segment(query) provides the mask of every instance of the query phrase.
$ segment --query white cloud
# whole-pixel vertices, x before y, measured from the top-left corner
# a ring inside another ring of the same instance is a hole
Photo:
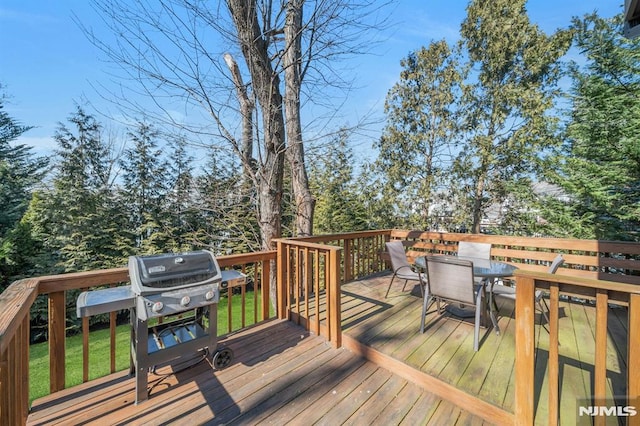
[[[20,144],[32,147],[33,148],[32,152],[36,155],[40,156],[43,155],[51,155],[56,147],[56,143],[53,137],[37,137],[21,136],[11,143],[14,145],[20,145]]]

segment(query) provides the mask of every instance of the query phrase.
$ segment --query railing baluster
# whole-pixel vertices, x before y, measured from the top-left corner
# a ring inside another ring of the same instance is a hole
[[[21,352],[22,358],[20,370],[21,372],[21,378],[22,388],[20,392],[19,405],[16,409],[20,411],[21,414],[22,424],[25,424],[28,416],[29,398],[29,371],[30,349],[30,319],[28,315],[23,321],[22,326],[21,346],[22,344]]]
[[[267,320],[270,316],[270,284],[269,286],[270,278],[270,269],[271,261],[269,260],[262,261],[261,274],[260,278],[261,284],[260,284],[262,292],[261,291],[262,301],[262,320]]]
[[[296,322],[299,326],[301,319],[300,310],[300,289],[302,269],[301,260],[301,249],[296,247],[294,260],[295,264],[295,271],[293,285],[293,298],[292,302],[295,306],[296,318]]]
[[[245,283],[241,285],[241,328],[245,328],[246,326],[246,281]],[[246,265],[243,264],[241,269],[242,273],[246,275]]]
[[[232,297],[233,289],[230,285],[227,289],[227,332],[230,333],[233,331],[233,323],[232,302]]]
[[[276,306],[278,311],[277,315],[279,319],[285,319],[288,314],[287,298],[286,294],[288,291],[287,278],[288,280],[288,270],[287,265],[289,264],[288,245],[280,239],[277,243],[277,299]]]
[[[82,370],[83,368],[82,379],[83,383],[88,382],[89,372],[89,317],[86,316],[81,319],[82,337]]]
[[[344,263],[344,282],[348,282],[352,280],[354,275],[353,266],[353,262],[354,256],[352,252],[352,239],[344,239],[344,249],[343,253]]]
[[[310,255],[309,248],[305,247],[303,250],[304,256],[304,272],[303,281],[304,305],[304,314],[308,320],[310,316],[309,305],[309,297],[310,293],[309,288],[309,278],[312,271],[312,265],[310,261]]]
[[[110,372],[112,373],[116,372],[116,344],[117,322],[117,317],[116,312],[112,312],[109,314],[110,334]]]
[[[26,415],[25,411],[22,407],[28,404],[28,356],[29,352],[28,345],[28,330],[29,324],[27,321],[23,321],[16,334],[19,336],[18,343],[15,347],[16,349],[15,355],[16,367],[15,389],[16,393],[16,405],[15,409],[19,418],[20,418],[22,422],[26,421]]]
[[[315,263],[314,274],[314,281],[315,303],[315,332],[318,336],[320,333],[320,255],[319,250],[315,249],[314,252],[314,259]]]
[[[11,349],[11,345],[15,343],[10,343],[8,348],[0,352],[0,395],[9,395],[9,372],[12,371],[11,367],[8,360],[8,355]],[[9,403],[10,399],[8,397],[0,398],[0,418],[10,419],[10,410]],[[15,340],[15,337],[11,340]]]

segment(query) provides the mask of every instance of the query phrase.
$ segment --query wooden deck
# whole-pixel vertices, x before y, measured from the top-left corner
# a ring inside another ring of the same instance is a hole
[[[233,365],[216,373],[205,362],[166,378],[150,378],[150,400],[134,405],[134,380],[124,372],[86,383],[35,401],[27,423],[32,425],[53,424],[363,424],[473,424],[494,423],[467,412],[484,413],[484,418],[504,422],[505,417],[490,417],[502,411],[513,412],[514,323],[512,306],[501,304],[499,321],[501,336],[486,330],[481,331],[480,351],[473,353],[473,325],[444,315],[429,314],[429,329],[423,334],[419,333],[421,299],[418,287],[401,292],[402,283],[396,281],[388,298],[383,298],[391,275],[384,274],[342,286],[342,323],[344,348],[334,349],[321,338],[310,334],[292,322],[270,321],[230,336],[220,343],[232,349],[235,354]],[[566,301],[562,305],[560,346],[561,368],[561,424],[576,424],[578,399],[591,395],[594,358],[593,349],[595,316],[591,305]],[[626,354],[626,308],[611,308],[609,312],[609,343],[607,373],[609,393],[623,396],[626,367],[617,354]],[[536,356],[536,415],[542,425],[546,422],[546,331],[537,325],[538,349]]]
[[[74,424],[120,424],[124,425],[185,424],[273,424],[277,425],[342,424],[401,424],[412,425],[424,423],[442,424],[444,418],[448,424],[483,424],[483,420],[470,415],[452,403],[437,397],[419,386],[344,349],[333,349],[322,338],[311,335],[291,322],[274,320],[241,332],[220,342],[235,352],[233,365],[215,373],[207,362],[201,362],[186,370],[162,379],[150,377],[150,399],[138,405],[133,404],[135,381],[124,372],[86,383],[35,401],[28,421],[29,425]]]
[[[343,285],[342,310],[343,331],[356,346],[370,348],[382,354],[398,369],[405,365],[451,385],[469,395],[475,396],[490,404],[510,412],[514,410],[514,376],[515,324],[513,303],[508,301],[501,302],[498,321],[501,332],[500,336],[486,329],[481,329],[480,348],[476,354],[473,350],[473,325],[446,314],[439,316],[433,307],[427,317],[428,330],[422,335],[419,331],[422,298],[418,286],[402,292],[402,282],[396,279],[388,298],[384,297],[390,278],[389,273]],[[578,406],[593,395],[595,324],[595,308],[589,302],[566,298],[560,306],[560,423],[573,425],[584,419],[577,418]],[[625,396],[628,316],[626,308],[610,306],[608,312],[607,397]],[[547,384],[548,332],[540,325],[541,315],[536,313],[536,417],[538,424],[547,424]],[[615,418],[607,418],[611,423],[617,424]],[[432,391],[439,393],[439,389],[431,387]],[[443,397],[448,398],[445,390]]]

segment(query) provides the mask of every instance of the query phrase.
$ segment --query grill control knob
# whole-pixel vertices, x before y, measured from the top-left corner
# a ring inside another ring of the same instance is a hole
[[[206,300],[211,300],[213,299],[215,295],[214,291],[208,291],[205,295]]]
[[[180,302],[181,306],[185,307],[189,305],[191,301],[189,296],[183,296]]]
[[[162,310],[164,306],[162,302],[158,301],[159,302],[155,302],[152,306],[152,310],[154,313],[158,313]]]

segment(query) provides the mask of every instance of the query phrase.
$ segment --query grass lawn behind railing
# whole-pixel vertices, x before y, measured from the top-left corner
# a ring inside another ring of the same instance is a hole
[[[30,353],[29,404],[36,399],[49,394],[50,385],[49,376],[49,356],[48,341],[30,345]],[[109,328],[90,331],[89,338],[89,381],[110,374],[110,341]],[[80,333],[66,338],[66,373],[65,380],[67,388],[82,383],[82,334]],[[130,327],[127,323],[116,327],[116,371],[128,369],[130,357],[129,351],[130,339]],[[221,297],[218,306],[218,337],[228,333],[228,297]],[[243,327],[240,313],[242,308],[242,298],[233,296],[232,301],[232,329],[237,330]],[[254,312],[254,303],[248,302],[245,307],[246,326],[253,324]],[[247,300],[253,300],[253,291],[247,290],[246,295]]]

